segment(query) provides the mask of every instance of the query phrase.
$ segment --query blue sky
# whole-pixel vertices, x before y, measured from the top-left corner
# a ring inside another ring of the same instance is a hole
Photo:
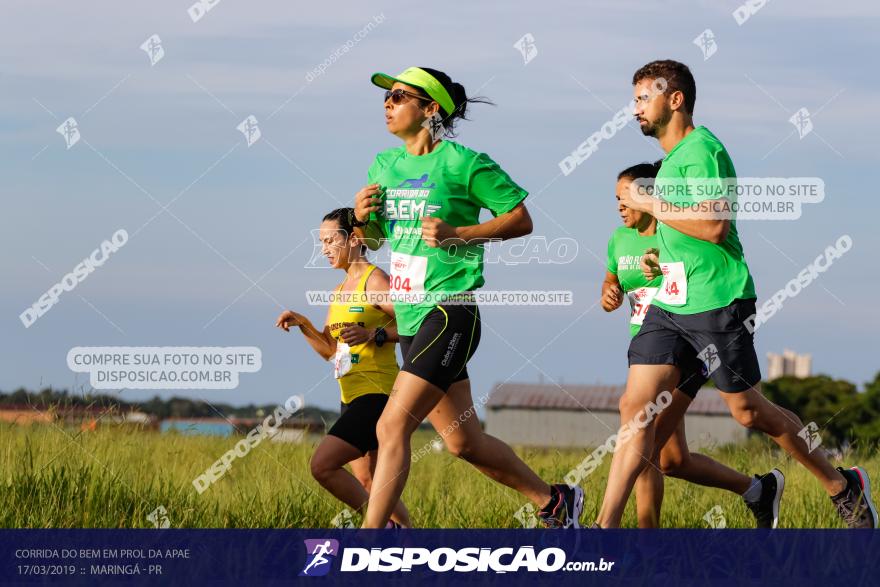
[[[196,23],[187,15],[188,1],[125,5],[117,3],[6,3],[0,29],[0,168],[2,259],[5,278],[0,300],[4,352],[0,388],[88,388],[88,379],[67,369],[66,352],[74,346],[257,346],[264,364],[259,373],[243,374],[238,390],[177,392],[211,401],[271,403],[307,391],[307,404],[337,407],[338,390],[328,368],[297,335],[272,328],[283,305],[323,323],[324,309],[305,305],[305,290],[332,288],[341,278],[330,270],[305,269],[313,249],[310,233],[324,213],[353,199],[376,152],[397,144],[383,126],[380,91],[368,82],[373,71],[396,73],[413,64],[434,67],[496,102],[498,107],[475,106],[457,141],[489,154],[529,191],[536,236],[578,239],[578,256],[567,265],[486,266],[487,288],[572,290],[572,307],[485,307],[482,344],[469,368],[476,398],[503,380],[616,384],[625,380],[628,336],[624,311],[606,315],[596,304],[607,238],[618,223],[613,194],[617,170],[661,154],[631,123],[568,176],[560,176],[558,163],[630,100],[632,71],[655,58],[674,58],[690,64],[699,85],[695,116],[726,144],[740,176],[820,176],[826,183],[826,201],[805,208],[800,220],[741,222],[741,235],[761,299],[775,292],[843,234],[851,235],[853,248],[758,331],[758,356],[788,348],[813,355],[814,370],[862,384],[880,370],[876,349],[878,276],[871,270],[879,207],[867,175],[877,164],[876,75],[878,8],[874,3],[769,2],[740,27],[731,15],[740,2],[541,2],[497,6],[448,1],[442,10],[403,2],[288,3],[221,0]],[[119,227],[135,234],[124,247],[27,330],[18,315]],[[385,18],[312,82],[305,76],[378,15]],[[83,140],[68,150],[55,128],[70,115],[77,119]],[[258,119],[263,138],[248,148],[236,126],[249,114]],[[803,106],[811,112],[815,131],[799,139],[788,118]],[[708,27],[714,34],[718,51],[706,61],[693,40]],[[156,33],[166,53],[153,67],[140,45]],[[527,65],[513,46],[528,32],[539,52]],[[138,400],[155,392],[125,390],[121,397]]]

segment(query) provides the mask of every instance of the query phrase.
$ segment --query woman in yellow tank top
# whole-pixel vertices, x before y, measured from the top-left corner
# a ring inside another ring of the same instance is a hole
[[[289,310],[282,313],[275,324],[286,331],[297,325],[312,348],[326,360],[331,360],[341,393],[341,415],[315,450],[310,463],[312,476],[334,496],[363,515],[368,500],[377,453],[376,424],[384,408],[399,370],[397,363],[395,347],[398,340],[393,305],[388,298],[389,278],[386,274],[368,261],[365,256],[366,247],[352,231],[353,208],[340,208],[324,216],[319,233],[323,252],[333,268],[345,271],[347,277],[335,290],[328,311],[326,326],[320,331],[305,316]],[[411,527],[408,513],[403,503],[398,501],[388,527]],[[351,474],[343,468],[346,464],[351,466]]]

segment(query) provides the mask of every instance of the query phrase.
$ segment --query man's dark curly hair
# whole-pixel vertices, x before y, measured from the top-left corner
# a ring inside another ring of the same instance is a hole
[[[685,110],[689,114],[693,114],[696,96],[696,87],[694,78],[690,70],[685,64],[672,60],[658,60],[649,63],[638,69],[633,76],[632,84],[635,85],[645,79],[655,79],[662,78],[666,80],[667,85],[666,94],[680,90],[684,97]]]

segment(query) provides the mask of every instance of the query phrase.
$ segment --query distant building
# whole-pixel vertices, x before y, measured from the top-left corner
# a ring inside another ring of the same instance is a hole
[[[229,421],[221,418],[169,418],[160,421],[160,431],[164,433],[173,431],[180,434],[187,435],[230,436],[235,432],[234,424]]]
[[[264,425],[265,418],[257,418],[229,417],[231,418],[168,418],[161,421],[159,428],[163,433],[174,432],[185,435],[202,435],[227,437],[237,435],[247,435],[251,430]],[[291,419],[283,422],[268,438],[274,442],[282,442],[295,443],[316,440],[320,438],[324,429],[323,423],[314,420],[298,419]],[[275,424],[272,419],[270,426]]]
[[[771,353],[767,353],[768,365],[768,370],[767,379],[772,380],[786,376],[801,378],[811,377],[812,373],[812,362],[811,355],[807,354],[799,354],[787,349],[781,354]]]
[[[22,407],[16,406],[4,406],[0,411],[0,422],[5,422],[20,425],[29,425],[33,423],[50,423],[54,421],[53,415],[48,412],[31,408],[26,406]]]
[[[24,405],[9,405],[0,407],[0,422],[7,422],[19,425],[28,425],[36,423],[50,423],[70,427],[78,427],[83,430],[94,430],[100,425],[128,425],[151,429],[156,428],[156,421],[154,417],[143,412],[135,411],[121,412],[117,410],[98,406],[52,406],[47,409]]]
[[[602,444],[620,428],[619,401],[626,386],[578,385],[521,384],[505,383],[494,386],[486,406],[485,423],[486,432],[512,445],[543,447],[594,447]],[[685,419],[689,447],[693,449],[739,442],[746,438],[746,429],[732,418],[727,407],[714,388],[703,388],[690,406]]]
[[[0,424],[5,423],[23,426],[46,424],[89,431],[109,426],[118,426],[186,435],[201,435],[227,437],[246,435],[256,428],[266,426],[266,417],[241,417],[237,416],[208,418],[195,417],[189,418],[175,417],[159,420],[155,415],[136,410],[122,411],[117,407],[57,405],[41,406],[22,404],[0,405]],[[267,438],[273,442],[286,443],[317,442],[324,436],[326,425],[319,414],[307,416],[300,415],[283,421],[278,426],[273,416],[268,423],[270,429]]]

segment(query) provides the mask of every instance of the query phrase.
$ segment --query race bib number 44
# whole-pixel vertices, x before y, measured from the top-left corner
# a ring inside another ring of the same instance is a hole
[[[631,310],[631,314],[630,323],[641,326],[648,308],[659,290],[659,288],[653,287],[642,287],[626,293],[629,299]]]
[[[390,295],[392,301],[399,303],[420,303],[424,298],[425,288],[424,284],[425,280],[428,258],[393,252],[391,256]]]
[[[661,263],[660,265],[663,275],[663,279],[659,289],[654,299],[663,303],[676,306],[685,305],[687,302],[687,283],[684,262],[673,262],[671,263]]]

